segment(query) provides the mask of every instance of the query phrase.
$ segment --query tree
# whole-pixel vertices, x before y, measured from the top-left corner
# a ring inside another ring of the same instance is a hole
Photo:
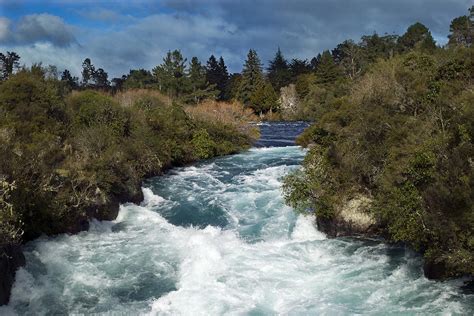
[[[256,113],[261,113],[259,114],[265,113],[269,111],[275,111],[277,108],[278,97],[275,91],[270,83],[262,79],[258,84],[256,88],[253,92],[250,98],[250,106],[254,111]]]
[[[112,92],[115,93],[118,91],[122,91],[123,87],[124,89],[124,84],[127,78],[127,76],[123,74],[121,78],[114,78],[111,80],[111,84]]]
[[[228,100],[229,98],[228,83],[229,85],[229,74],[222,55],[219,59],[219,61],[220,81],[218,83],[217,88],[219,91],[219,97],[218,95],[219,100]]]
[[[320,61],[321,61],[322,55],[319,53],[317,56],[312,58],[310,62],[310,65],[313,71],[315,71],[319,65]]]
[[[340,65],[343,69],[345,75],[351,79],[354,79],[361,72],[362,68],[362,55],[361,48],[351,40],[347,40],[337,45],[338,46],[332,51],[332,55],[335,63]]]
[[[122,78],[124,81],[122,86],[126,89],[149,88],[155,85],[156,82],[155,79],[150,71],[143,69],[136,69],[134,70],[130,70],[129,74],[125,76]]]
[[[2,80],[6,80],[13,72],[13,70],[19,68],[19,64],[20,56],[15,52],[9,52],[8,50],[5,56],[3,53],[0,53],[0,79]]]
[[[82,86],[86,87],[90,87],[92,84],[93,80],[93,76],[95,72],[95,68],[92,64],[90,58],[86,58],[83,63],[82,66],[82,73],[81,71],[82,77]]]
[[[436,44],[428,28],[420,23],[418,22],[408,27],[406,33],[401,36],[398,41],[399,51],[404,52],[417,48],[424,50],[432,51],[436,48]]]
[[[312,68],[310,64],[306,60],[302,60],[295,58],[297,59],[292,59],[292,60],[289,65],[289,67],[291,75],[291,82],[295,82],[297,77],[303,74],[307,74],[311,72]]]
[[[339,66],[335,63],[333,58],[329,50],[323,52],[318,68],[316,70],[316,82],[322,84],[328,84],[333,83],[341,76],[341,72]]]
[[[78,81],[79,80],[77,77],[73,77],[68,69],[65,69],[62,74],[61,77],[61,81],[71,90],[75,89],[79,86]]]
[[[206,71],[206,80],[211,84],[213,84],[217,86],[217,82],[218,83],[220,78],[219,69],[219,64],[217,60],[214,55],[211,55],[207,62]]]
[[[269,65],[267,69],[267,76],[275,91],[280,91],[281,88],[288,85],[290,81],[290,73],[288,63],[281,52],[279,47],[276,53],[274,59],[269,61]]]
[[[474,5],[470,10],[470,16],[461,16],[453,19],[450,25],[450,30],[451,34],[447,36],[449,37],[448,46],[452,47],[453,46],[458,46],[471,47],[474,35]]]
[[[93,73],[93,77],[94,85],[96,88],[103,89],[107,89],[109,86],[108,76],[107,72],[104,71],[104,69],[100,68]]]
[[[386,59],[392,57],[397,46],[398,36],[396,35],[390,35],[380,36],[376,33],[370,35],[365,35],[361,37],[361,41],[360,46],[362,48],[365,58],[369,62],[375,62],[378,58],[382,58]]]
[[[246,60],[243,68],[241,80],[238,93],[238,98],[244,105],[249,106],[251,102],[250,100],[251,96],[263,79],[262,66],[259,58],[256,51],[252,49],[250,49],[247,55],[247,60]]]
[[[179,50],[175,50],[172,52],[168,51],[166,56],[163,60],[163,63],[153,69],[153,73],[158,83],[160,90],[166,92],[170,98],[176,98],[180,97],[186,88],[185,86],[186,76],[186,63],[187,59],[183,57]]]
[[[205,99],[211,98],[215,100],[217,93],[219,92],[215,90],[216,84],[209,85],[206,79],[206,69],[199,61],[197,57],[192,57],[189,67],[188,74],[187,73],[188,82],[187,86],[188,90],[185,97],[185,101],[191,103],[195,104]]]
[[[228,97],[230,99],[238,99],[239,91],[242,78],[242,75],[239,73],[234,73],[229,76],[228,87],[227,85]]]
[[[228,95],[228,87],[229,75],[223,58],[221,57],[217,60],[212,54],[207,62],[206,71],[206,79],[209,84],[215,86],[218,91],[218,100],[227,100],[229,96]]]

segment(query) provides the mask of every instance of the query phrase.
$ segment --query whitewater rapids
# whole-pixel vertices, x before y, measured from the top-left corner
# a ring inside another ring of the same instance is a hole
[[[28,265],[18,271],[9,306],[0,308],[0,314],[26,314],[43,315],[64,314],[223,315],[283,315],[412,314],[473,314],[473,295],[460,291],[461,280],[434,282],[423,277],[420,257],[404,248],[386,245],[380,242],[354,239],[328,239],[314,227],[314,218],[297,215],[283,201],[281,190],[282,177],[299,166],[306,152],[296,146],[255,148],[244,153],[174,170],[165,176],[151,179],[144,184],[145,201],[140,205],[130,204],[122,205],[117,220],[110,222],[92,222],[90,230],[73,236],[63,235],[52,238],[43,237],[24,246]]]

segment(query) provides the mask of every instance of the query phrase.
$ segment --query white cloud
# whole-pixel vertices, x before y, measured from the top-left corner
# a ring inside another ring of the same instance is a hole
[[[10,31],[9,27],[10,25],[10,20],[6,18],[2,17],[0,17],[0,42],[5,39],[6,39]]]
[[[403,33],[410,24],[419,21],[427,25],[437,40],[442,42],[446,37],[451,19],[467,12],[469,0],[457,0],[447,4],[441,0],[400,0],[396,2],[376,0],[361,0],[357,2],[348,2],[344,0],[320,1],[314,0],[285,1],[281,0],[265,1],[204,1],[177,0],[164,2],[165,10],[161,8],[132,17],[133,7],[108,6],[100,7],[93,3],[83,6],[83,11],[72,10],[83,19],[85,12],[89,14],[88,19],[107,23],[82,24],[75,29],[61,18],[48,14],[37,14],[26,16],[15,22],[0,17],[0,51],[7,49],[17,51],[25,64],[41,61],[69,69],[78,76],[83,59],[89,57],[95,65],[108,71],[110,76],[119,76],[135,68],[150,69],[161,63],[167,50],[180,49],[186,57],[198,56],[204,64],[211,54],[224,57],[230,71],[240,71],[249,47],[257,50],[264,64],[272,57],[279,45],[287,58],[311,58],[323,50],[332,48],[349,37],[357,41],[362,34],[381,33]],[[14,36],[9,35],[12,28],[16,31]]]
[[[20,20],[16,26],[17,38],[18,41],[28,43],[39,41],[48,41],[58,46],[66,46],[74,42],[75,38],[73,32],[73,28],[65,23],[60,17],[48,14],[35,14],[31,15],[27,15]]]

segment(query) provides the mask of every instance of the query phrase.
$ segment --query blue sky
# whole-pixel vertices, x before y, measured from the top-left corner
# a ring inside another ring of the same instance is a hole
[[[61,69],[68,68],[78,76],[83,59],[89,57],[95,65],[109,72],[110,77],[119,76],[135,68],[151,69],[162,61],[164,54],[171,49],[180,49],[189,60],[195,55],[205,62],[211,54],[223,56],[231,72],[240,71],[248,49],[256,49],[265,65],[279,46],[287,58],[311,58],[326,49],[331,49],[346,39],[358,40],[361,35],[377,32],[402,34],[410,24],[418,21],[427,25],[440,46],[445,43],[452,18],[467,14],[467,10],[472,4],[472,0],[287,0],[173,0],[153,1],[137,0],[121,1],[57,0],[53,1],[15,0],[0,0],[0,51],[14,50],[20,54],[22,63],[27,65],[42,61],[44,65],[53,64]]]

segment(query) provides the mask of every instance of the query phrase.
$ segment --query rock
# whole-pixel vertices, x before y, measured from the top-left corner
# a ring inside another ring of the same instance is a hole
[[[22,251],[21,246],[16,244],[8,244],[4,245],[0,245],[0,305],[8,304],[10,297],[12,287],[15,280],[15,275],[18,268],[25,265],[25,258]]]
[[[436,262],[428,260],[425,260],[423,267],[424,275],[429,279],[433,279],[440,280],[445,279],[449,276],[446,275],[447,270],[445,264],[442,262]]]
[[[324,232],[330,237],[353,236],[376,237],[378,229],[376,221],[367,211],[372,201],[369,197],[359,195],[350,199],[343,203],[341,207],[337,209],[335,215],[331,218],[317,218],[318,229]]]
[[[291,84],[287,86],[280,89],[280,97],[279,102],[281,111],[285,114],[283,115],[289,116],[293,115],[296,113],[299,103],[295,85]]]

